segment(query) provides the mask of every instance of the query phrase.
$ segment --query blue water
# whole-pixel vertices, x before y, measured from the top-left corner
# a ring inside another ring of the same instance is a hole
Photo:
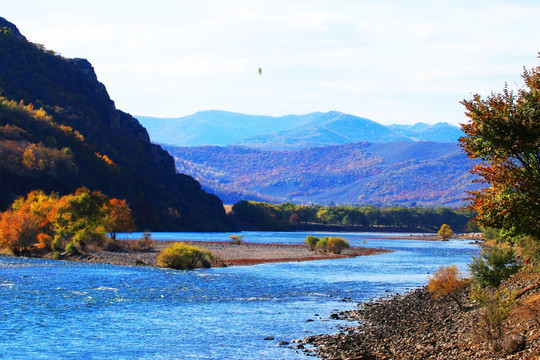
[[[293,349],[277,346],[277,342],[303,338],[309,335],[336,332],[342,321],[327,320],[332,311],[352,309],[358,302],[424,285],[429,275],[442,264],[456,264],[464,271],[470,259],[478,250],[475,245],[457,240],[442,242],[384,239],[388,234],[340,234],[353,244],[362,245],[366,239],[366,246],[393,249],[392,253],[348,259],[267,264],[245,267],[218,268],[189,271],[175,271],[162,269],[73,263],[33,259],[0,257],[0,358],[13,359],[302,359],[307,357]],[[254,242],[301,243],[307,233],[276,233],[246,232],[244,240]],[[154,240],[169,235],[176,240],[227,240],[227,234],[166,233],[153,235]],[[264,341],[267,336],[275,337],[275,341]]]

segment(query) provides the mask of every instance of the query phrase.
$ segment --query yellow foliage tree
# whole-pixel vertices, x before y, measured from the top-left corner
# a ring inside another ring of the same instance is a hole
[[[447,240],[454,236],[454,233],[448,224],[443,224],[439,230],[437,235],[443,239],[441,240]]]
[[[430,293],[432,293],[435,298],[448,297],[454,301],[458,306],[461,311],[462,307],[462,304],[459,298],[459,291],[463,289],[467,286],[468,282],[467,280],[462,278],[456,266],[453,265],[445,267],[441,266],[438,271],[434,272],[432,277],[430,277],[428,284],[428,289]]]

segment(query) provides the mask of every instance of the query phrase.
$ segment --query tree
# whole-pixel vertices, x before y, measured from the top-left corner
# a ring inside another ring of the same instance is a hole
[[[350,248],[350,245],[347,240],[344,239],[340,237],[330,237],[328,241],[327,247],[328,251],[329,251],[335,254],[339,254],[345,249]]]
[[[135,224],[134,219],[131,215],[131,210],[127,204],[126,200],[121,200],[113,198],[108,200],[110,201],[104,205],[106,214],[105,217],[105,223],[106,231],[109,232],[110,236],[112,240],[116,240],[116,236],[117,232],[130,232],[135,230]]]
[[[492,287],[498,288],[502,281],[508,278],[519,270],[519,266],[514,249],[500,246],[494,246],[482,251],[479,257],[473,257],[473,262],[469,265],[473,278],[473,282],[476,286],[481,288]]]
[[[467,286],[467,280],[462,278],[456,265],[444,267],[442,265],[430,278],[427,286],[429,291],[435,298],[448,297],[454,301],[458,306],[461,311],[462,307],[462,303],[459,297],[459,292]]]
[[[439,230],[437,234],[440,237],[445,241],[452,237],[454,234],[454,233],[448,224],[443,224]]]
[[[514,93],[505,86],[502,93],[493,93],[484,100],[477,94],[469,101],[462,101],[470,121],[462,126],[465,136],[460,139],[461,145],[469,157],[482,161],[471,169],[473,173],[479,176],[479,182],[487,185],[482,190],[470,192],[472,202],[470,208],[477,212],[477,221],[484,227],[493,227],[501,229],[508,236],[530,235],[540,239],[540,66],[529,70],[524,70],[522,75],[525,86]]]
[[[316,246],[320,239],[317,237],[311,235],[307,235],[305,240],[304,243],[305,244],[309,245],[311,250],[315,250],[315,246]]]

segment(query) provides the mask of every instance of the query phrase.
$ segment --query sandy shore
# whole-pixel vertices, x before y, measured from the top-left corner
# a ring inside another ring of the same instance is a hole
[[[318,260],[345,258],[389,252],[388,250],[358,247],[347,249],[341,254],[317,254],[306,245],[257,244],[251,243],[233,244],[229,242],[185,242],[205,249],[210,250],[218,260],[217,265],[227,266],[236,265],[252,265],[261,263]],[[131,248],[132,241],[126,240],[119,240],[120,247],[114,251],[98,250],[90,251],[83,255],[71,256],[65,260],[84,262],[125,265],[157,266],[157,257],[160,251],[175,241],[155,241],[152,250],[137,251]]]

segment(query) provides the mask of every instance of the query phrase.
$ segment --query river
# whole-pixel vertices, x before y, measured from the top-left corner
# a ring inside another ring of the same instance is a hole
[[[288,341],[322,333],[336,333],[345,322],[329,319],[331,312],[355,308],[356,303],[427,284],[428,276],[441,265],[455,264],[464,272],[472,255],[478,253],[478,247],[467,241],[453,240],[446,242],[386,239],[394,234],[365,233],[339,233],[354,245],[390,249],[395,252],[347,259],[281,263],[182,271],[140,267],[129,267],[21,258],[0,257],[0,358],[13,359],[303,359],[308,357],[292,348],[276,345],[280,341]],[[295,244],[302,242],[308,233],[244,232],[244,241]],[[170,240],[227,241],[227,233],[155,233],[154,240]],[[120,238],[139,238],[139,234],[120,234]],[[336,234],[319,232],[319,236]]]

